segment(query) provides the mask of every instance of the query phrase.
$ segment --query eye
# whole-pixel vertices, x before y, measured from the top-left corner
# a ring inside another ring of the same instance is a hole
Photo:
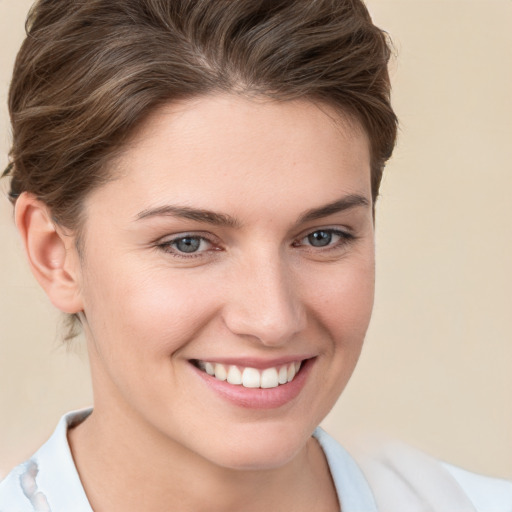
[[[353,234],[336,229],[321,229],[310,233],[301,239],[297,240],[294,244],[294,246],[304,246],[316,248],[334,248],[339,247],[355,239]]]
[[[209,240],[203,236],[186,234],[174,238],[170,240],[166,240],[159,243],[158,246],[165,251],[179,257],[195,256],[199,256],[208,251],[215,249],[215,245]]]
[[[188,253],[192,253],[196,252],[200,249],[202,244],[204,245],[204,240],[198,237],[183,237],[172,242],[172,244],[179,252]]]
[[[306,237],[310,245],[317,247],[324,247],[329,245],[332,241],[333,237],[333,233],[329,231],[317,231],[312,233]]]

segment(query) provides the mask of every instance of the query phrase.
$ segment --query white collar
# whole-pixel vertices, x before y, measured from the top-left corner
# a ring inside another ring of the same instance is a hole
[[[67,437],[68,429],[84,421],[91,413],[92,408],[68,413],[62,417],[50,439],[25,463],[19,466],[7,477],[3,491],[7,491],[13,506],[19,507],[22,500],[27,506],[30,501],[31,510],[38,512],[93,512],[82,485],[72,456]],[[316,428],[314,435],[325,453],[343,512],[377,512],[377,508],[370,488],[360,469],[352,458],[336,441],[320,428]]]

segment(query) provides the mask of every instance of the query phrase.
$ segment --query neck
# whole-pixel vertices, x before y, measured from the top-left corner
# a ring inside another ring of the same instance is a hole
[[[266,510],[340,510],[324,454],[316,441],[312,437],[293,459],[278,468],[251,470],[243,470],[221,467],[182,446],[160,433],[152,431],[120,411],[105,410],[97,406],[91,416],[68,434],[69,440],[76,466],[93,510],[97,512],[139,509],[149,512],[173,509],[185,512],[191,511],[226,512],[243,510],[247,512]]]

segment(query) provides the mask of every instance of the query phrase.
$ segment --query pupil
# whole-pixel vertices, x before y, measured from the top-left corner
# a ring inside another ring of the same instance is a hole
[[[187,237],[179,240],[176,244],[177,249],[181,252],[187,253],[191,253],[197,251],[200,245],[200,240],[196,238]]]
[[[308,240],[311,245],[317,247],[321,247],[326,246],[330,244],[332,239],[332,234],[328,232],[322,231],[318,231],[313,233],[308,236]]]

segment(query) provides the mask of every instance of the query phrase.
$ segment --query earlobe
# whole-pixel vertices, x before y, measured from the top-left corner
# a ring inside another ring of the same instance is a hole
[[[49,208],[41,201],[31,194],[25,192],[16,200],[15,216],[16,224],[21,235],[32,272],[48,296],[51,302],[59,309],[67,313],[77,313],[83,309],[80,293],[79,276],[79,258],[73,242],[74,238],[66,234],[53,220]]]

